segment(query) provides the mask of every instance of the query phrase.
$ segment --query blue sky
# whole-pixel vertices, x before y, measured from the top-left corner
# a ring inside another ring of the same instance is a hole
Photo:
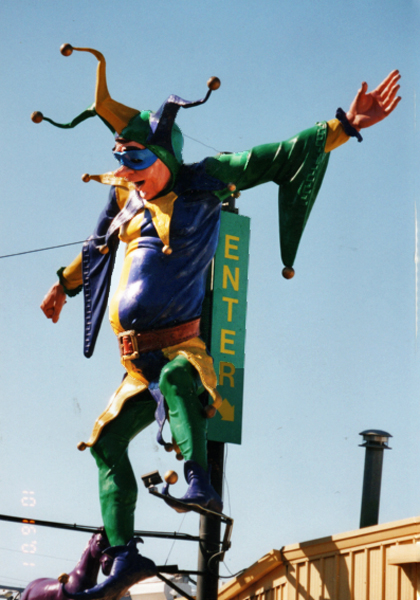
[[[353,140],[333,153],[323,185],[300,246],[293,281],[282,279],[278,240],[277,187],[271,183],[242,194],[237,206],[251,221],[243,443],[227,447],[225,507],[235,520],[232,546],[220,570],[224,576],[246,567],[272,548],[358,528],[364,459],[359,432],[368,428],[386,429],[394,436],[384,462],[380,523],[419,515],[419,470],[420,372],[416,314],[415,212],[419,193],[419,138],[416,109],[419,78],[419,2],[322,0],[194,1],[93,0],[85,2],[3,0],[0,7],[2,176],[1,255],[81,240],[89,236],[108,194],[99,184],[81,182],[81,173],[102,173],[115,167],[111,153],[112,137],[99,120],[92,119],[71,132],[32,123],[28,116],[36,109],[59,121],[68,121],[93,102],[96,60],[79,52],[66,59],[58,51],[62,43],[98,48],[107,58],[109,91],[114,98],[135,108],[156,109],[171,92],[192,100],[203,96],[208,76],[219,75],[223,85],[205,106],[180,113],[178,121],[186,137],[184,160],[189,163],[219,151],[241,151],[261,143],[281,141],[318,121],[333,118],[338,105],[347,109],[363,79],[373,88],[394,68],[400,68],[403,100],[388,120],[365,132],[362,145]],[[105,321],[93,358],[82,357],[82,297],[69,300],[57,326],[47,321],[38,308],[59,267],[68,264],[79,250],[73,247],[0,260],[1,312],[0,513],[100,526],[95,464],[89,454],[76,451],[122,377],[116,342]],[[0,584],[23,585],[37,577],[51,576],[72,568],[83,550],[87,535],[40,528],[25,534],[19,525],[0,523]],[[137,529],[198,532],[196,515],[178,516],[140,489],[136,521]],[[131,444],[130,454],[136,474],[179,467],[172,456],[157,448],[153,426]],[[159,563],[170,562],[195,570],[197,548],[191,543],[147,540],[142,551]],[[37,549],[29,558],[21,548],[30,541]],[[25,497],[35,497],[35,507],[22,506]]]

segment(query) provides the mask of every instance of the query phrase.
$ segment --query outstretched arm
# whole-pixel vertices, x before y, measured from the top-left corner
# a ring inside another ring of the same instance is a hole
[[[376,89],[367,94],[368,84],[364,81],[361,87],[351,105],[349,110],[346,114],[348,120],[351,125],[358,130],[372,126],[387,117],[396,107],[401,99],[397,94],[400,87],[398,83],[401,76],[398,70],[393,70]]]
[[[59,322],[58,321],[67,296],[71,297],[76,295],[81,291],[83,283],[82,266],[82,255],[80,254],[65,268],[63,267],[56,272],[59,277],[59,281],[52,286],[44,298],[40,306],[45,315],[55,323]],[[99,220],[94,236],[102,236],[107,230],[109,224],[120,209],[114,188],[113,186],[110,191],[109,197],[107,205],[101,214]]]

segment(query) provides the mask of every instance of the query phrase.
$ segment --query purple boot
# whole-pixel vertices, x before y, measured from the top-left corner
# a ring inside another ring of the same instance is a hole
[[[188,485],[187,491],[183,497],[177,501],[187,504],[196,504],[203,508],[216,512],[221,513],[223,509],[223,503],[219,495],[214,489],[210,482],[210,474],[206,471],[195,461],[191,460],[185,462],[184,469],[184,475]],[[189,508],[177,506],[170,500],[178,500],[169,494],[169,484],[165,484],[162,490],[162,494],[166,496],[165,502],[178,512],[188,512]]]
[[[66,597],[81,600],[93,600],[95,599],[104,600],[108,598],[115,600],[123,596],[132,585],[142,580],[155,575],[157,571],[155,563],[151,560],[139,554],[136,545],[136,539],[131,539],[127,545],[115,546],[107,549],[104,553],[114,559],[109,575],[105,581],[85,591],[72,594],[67,591],[63,583],[62,588],[63,592]]]

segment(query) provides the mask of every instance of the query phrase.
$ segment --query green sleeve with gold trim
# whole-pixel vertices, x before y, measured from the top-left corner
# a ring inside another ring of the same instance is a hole
[[[263,145],[255,147],[249,151],[231,154],[222,154],[206,160],[206,172],[227,184],[233,183],[238,191],[245,190],[270,181],[279,185],[279,201],[280,239],[282,259],[284,264],[291,267],[294,261],[301,236],[321,185],[328,163],[329,155],[324,152],[328,130],[327,123],[319,123],[284,142]],[[222,201],[228,194],[224,193],[220,195]]]

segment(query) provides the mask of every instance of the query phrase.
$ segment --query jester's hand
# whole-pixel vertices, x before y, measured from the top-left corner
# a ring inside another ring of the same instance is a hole
[[[53,323],[57,323],[59,319],[60,314],[63,307],[66,302],[66,295],[63,286],[58,282],[56,282],[47,293],[42,302],[40,307],[48,319],[52,319]]]
[[[400,87],[397,83],[401,76],[398,70],[393,70],[374,91],[367,93],[368,83],[363,82],[361,87],[351,105],[349,110],[346,114],[347,118],[351,125],[358,130],[369,127],[382,120],[390,114],[396,107],[401,99],[401,97],[396,95]]]

